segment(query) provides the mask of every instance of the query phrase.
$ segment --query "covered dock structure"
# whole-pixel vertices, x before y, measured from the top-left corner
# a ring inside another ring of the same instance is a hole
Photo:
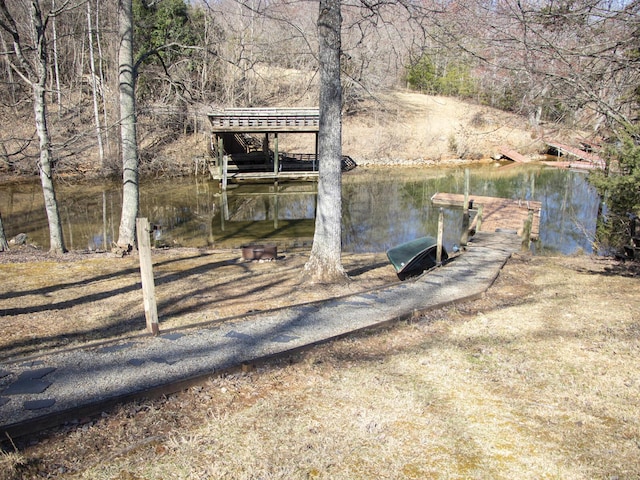
[[[315,180],[318,175],[317,146],[319,127],[319,108],[229,108],[207,114],[212,128],[209,168],[212,178],[220,181],[225,189],[228,182],[244,182],[292,180]],[[278,135],[284,133],[315,134],[314,151],[310,153],[285,153],[280,151]],[[343,170],[348,170],[355,167],[355,162],[348,157],[343,157]]]
[[[229,108],[208,114],[212,129],[211,142],[211,159],[209,167],[212,178],[221,181],[225,187],[227,182],[245,180],[251,181],[264,180],[277,181],[281,179],[292,179],[303,180],[317,177],[317,169],[316,150],[311,154],[292,156],[280,152],[278,135],[282,133],[309,133],[315,135],[315,145],[317,145],[317,136],[319,129],[319,108]]]

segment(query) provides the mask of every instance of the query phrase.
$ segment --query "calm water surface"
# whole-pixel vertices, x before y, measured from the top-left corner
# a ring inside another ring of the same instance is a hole
[[[250,242],[267,242],[286,247],[312,245],[316,197],[314,183],[295,183],[279,185],[243,185],[221,193],[216,182],[194,177],[169,180],[141,179],[140,213],[155,225],[154,240],[156,246],[237,247]],[[430,168],[417,169],[357,169],[343,176],[343,247],[345,252],[383,252],[393,246],[424,235],[436,235],[439,207],[432,205],[430,199],[437,192],[464,193],[464,168]],[[517,165],[508,167],[484,166],[471,168],[470,194],[542,201],[540,238],[535,250],[547,249],[569,254],[582,250],[591,253],[599,199],[583,173],[531,165]],[[106,250],[118,236],[121,204],[121,186],[117,183],[89,184],[77,185],[58,183],[57,192],[67,248],[77,250]],[[0,193],[0,209],[7,238],[26,232],[31,243],[48,249],[48,229],[39,183],[2,185]],[[462,221],[461,209],[445,208],[445,246],[450,250],[459,240]]]

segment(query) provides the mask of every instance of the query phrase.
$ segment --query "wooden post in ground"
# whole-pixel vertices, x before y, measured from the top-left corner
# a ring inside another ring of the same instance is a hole
[[[529,209],[527,218],[524,223],[523,231],[522,236],[522,244],[521,251],[529,251],[530,247],[531,230],[532,228],[534,211],[531,209]]]
[[[137,236],[142,284],[143,300],[147,327],[148,331],[154,335],[159,335],[159,330],[158,317],[151,257],[150,234],[150,226],[147,218],[136,218],[136,224]]]
[[[481,203],[478,207],[478,210],[476,216],[476,232],[479,232],[481,229],[482,220],[483,212],[483,206]]]
[[[436,260],[436,265],[440,265],[442,260],[443,238],[444,221],[444,217],[443,208],[440,208],[439,211],[438,224],[437,237]]]
[[[470,174],[469,169],[465,169],[464,197],[463,208],[463,212],[462,233],[460,242],[462,247],[466,246],[468,242],[469,228],[469,176]]]

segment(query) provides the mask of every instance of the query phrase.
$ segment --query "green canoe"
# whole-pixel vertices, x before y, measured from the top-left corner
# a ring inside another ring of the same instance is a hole
[[[422,237],[389,249],[386,253],[389,260],[394,267],[400,280],[419,275],[425,271],[436,266],[437,242],[435,238],[431,237]],[[445,261],[449,256],[443,246],[441,257],[441,261]]]

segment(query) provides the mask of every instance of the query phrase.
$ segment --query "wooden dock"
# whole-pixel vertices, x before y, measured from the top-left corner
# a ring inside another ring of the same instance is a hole
[[[477,211],[478,207],[482,204],[482,216],[479,230],[486,232],[505,231],[511,230],[522,236],[524,226],[530,211],[534,214],[530,234],[530,240],[535,241],[539,238],[541,201],[525,201],[494,197],[468,195],[471,210]],[[458,206],[462,207],[464,203],[464,194],[436,193],[431,199],[433,203],[437,205]],[[478,218],[476,214],[471,225],[471,230],[476,230]]]
[[[245,132],[250,133],[275,133],[279,132],[290,133],[296,132],[301,133],[317,133],[319,129],[319,108],[230,108],[208,114],[213,132],[220,133],[224,132],[231,133]]]
[[[518,163],[526,163],[530,161],[530,159],[515,150],[510,148],[506,146],[500,146],[498,149],[499,153],[504,157]]]
[[[545,143],[551,148],[558,152],[558,156],[564,155],[573,157],[579,160],[578,162],[558,162],[558,166],[564,166],[560,163],[569,163],[567,168],[598,169],[605,169],[606,163],[604,160],[594,153],[585,151],[556,141],[549,141],[545,140]],[[547,164],[553,165],[552,161]]]
[[[208,114],[212,129],[211,154],[208,165],[212,178],[221,182],[222,188],[226,189],[227,183],[296,180],[314,180],[318,178],[317,152],[309,154],[280,153],[278,134],[314,134],[316,146],[319,127],[319,108],[230,108]],[[356,165],[350,158],[350,164]]]

